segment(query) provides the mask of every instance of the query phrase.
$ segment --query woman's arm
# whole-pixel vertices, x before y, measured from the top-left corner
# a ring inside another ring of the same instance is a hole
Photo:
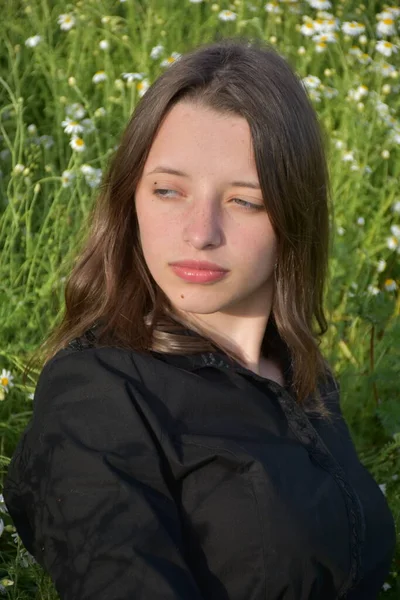
[[[11,463],[5,484],[4,495],[7,506],[23,541],[33,536],[32,548],[28,548],[51,577],[62,600],[201,600],[200,591],[185,561],[179,514],[158,442],[159,432],[154,430],[144,390],[129,353],[108,349],[91,349],[59,357],[42,371],[34,399],[34,416],[25,436],[23,449]]]

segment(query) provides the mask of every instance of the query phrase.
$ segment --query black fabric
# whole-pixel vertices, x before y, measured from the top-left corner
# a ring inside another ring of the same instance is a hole
[[[333,424],[304,412],[285,388],[244,368],[220,352],[186,356],[156,353],[148,355],[110,347],[97,347],[90,332],[61,351],[42,369],[34,397],[33,416],[19,442],[8,470],[3,492],[8,509],[24,545],[51,576],[62,600],[336,600],[376,600],[388,573],[395,550],[395,524],[385,497],[367,469],[360,463],[340,408],[340,391],[334,378],[322,391],[326,402],[336,415]]]

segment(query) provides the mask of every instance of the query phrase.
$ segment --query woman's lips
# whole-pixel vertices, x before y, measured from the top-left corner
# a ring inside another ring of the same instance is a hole
[[[181,278],[187,281],[191,282],[200,283],[204,283],[214,281],[221,279],[228,274],[228,271],[223,271],[203,269],[193,269],[192,267],[173,265],[171,265],[172,270]]]

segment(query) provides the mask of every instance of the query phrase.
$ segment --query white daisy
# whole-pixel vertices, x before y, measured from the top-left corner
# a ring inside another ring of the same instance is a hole
[[[307,89],[316,89],[321,85],[321,81],[317,76],[309,75],[302,79],[303,84],[304,84]]]
[[[317,53],[321,53],[326,51],[327,47],[327,44],[324,42],[317,42],[315,45],[315,50]]]
[[[386,77],[393,75],[391,74],[396,72],[396,68],[391,64],[385,61],[380,63],[376,66],[376,70]]]
[[[325,86],[322,91],[325,98],[331,99],[337,96],[338,96],[339,92],[338,90],[329,86]]]
[[[67,14],[63,14],[59,15],[57,22],[62,30],[67,31],[74,27],[76,22],[74,16],[68,13]]]
[[[82,152],[84,151],[86,147],[85,143],[83,139],[77,136],[73,136],[70,142],[70,146],[74,151],[78,152]]]
[[[99,70],[101,71],[97,71],[92,78],[92,82],[96,84],[97,84],[106,80],[107,80],[107,75],[104,70]]]
[[[282,12],[282,10],[279,5],[275,2],[268,2],[264,7],[266,12],[274,14],[281,14]]]
[[[68,170],[64,170],[61,175],[62,187],[65,188],[70,187],[72,183],[75,178],[75,174],[72,171]]]
[[[377,20],[382,20],[388,18],[392,18],[395,16],[387,9],[375,15]]]
[[[382,259],[378,261],[377,266],[377,272],[379,272],[379,273],[384,271],[387,265],[386,261],[383,259]]]
[[[317,13],[318,20],[319,19],[323,19],[327,20],[334,19],[334,15],[328,11],[320,10]]]
[[[136,87],[137,88],[139,97],[142,97],[150,86],[150,84],[148,80],[146,79],[144,79],[137,84]]]
[[[328,0],[307,0],[308,4],[313,8],[320,10],[323,10],[331,8],[332,6],[331,2]]]
[[[382,588],[385,592],[386,591],[392,587],[389,583],[385,582],[384,583],[382,586]]]
[[[8,510],[5,503],[3,494],[0,494],[0,512],[3,513],[8,514]]]
[[[31,47],[32,48],[37,46],[42,40],[42,36],[38,35],[34,35],[36,36],[32,36],[26,39],[25,44],[27,47]]]
[[[361,34],[365,31],[365,26],[362,24],[355,21],[351,21],[353,22],[344,22],[342,25],[342,30],[346,35],[353,36],[357,36]]]
[[[170,56],[165,59],[166,60],[161,61],[160,66],[163,67],[167,67],[169,66],[181,57],[181,54],[177,52],[172,52]]]
[[[150,52],[150,58],[154,60],[159,59],[162,54],[164,51],[164,46],[162,45],[157,45],[153,47]]]
[[[389,14],[390,15],[395,19],[398,17],[400,17],[400,8],[392,7],[387,7],[386,10]]]
[[[93,132],[96,128],[91,118],[86,118],[82,120],[81,123],[83,127],[83,131],[88,134]]]
[[[393,53],[397,53],[398,51],[398,47],[392,43],[388,41],[381,40],[376,42],[376,50],[385,56],[390,57]]]
[[[352,46],[348,51],[349,54],[358,58],[359,57],[363,55],[363,51],[357,46]]]
[[[304,36],[309,37],[313,36],[316,32],[316,28],[313,22],[309,21],[305,23],[300,27],[300,31]]]
[[[364,85],[360,85],[354,90],[355,89],[350,89],[348,93],[348,98],[357,102],[361,100],[361,98],[362,98],[368,95],[369,91],[368,87]]]
[[[319,43],[333,43],[337,42],[337,34],[334,32],[322,32],[317,34],[312,37],[312,40]]]
[[[321,33],[327,33],[336,31],[339,29],[340,23],[339,19],[335,18],[331,18],[333,19],[326,19],[322,20],[318,19],[314,21],[314,25],[316,30]]]
[[[393,236],[386,238],[386,244],[389,250],[398,250],[400,247],[399,241],[396,236]]]
[[[0,375],[0,384],[4,389],[7,393],[9,391],[9,387],[13,387],[15,385],[12,383],[14,378],[10,371],[3,369]]]
[[[104,39],[100,41],[99,44],[100,49],[104,50],[105,51],[109,49],[109,42],[106,40]]]
[[[380,292],[379,288],[371,284],[369,286],[368,284],[367,291],[369,295],[375,296],[379,294]]]
[[[384,286],[387,291],[394,291],[398,288],[397,287],[396,281],[390,278],[385,280]],[[385,487],[384,489],[386,490],[386,485],[385,484],[381,484]]]
[[[237,17],[237,14],[232,11],[228,10],[221,10],[218,16],[220,20],[225,21],[235,21]]]
[[[76,120],[82,119],[85,115],[86,111],[82,104],[78,103],[74,103],[66,106],[66,114],[73,119]]]
[[[318,103],[321,102],[321,95],[320,91],[312,88],[308,90],[308,93],[311,100]]]
[[[96,187],[101,183],[102,171],[103,170],[94,168],[87,164],[83,164],[80,169],[84,176],[87,184],[92,188]]]
[[[396,32],[394,20],[393,18],[386,18],[378,21],[378,23],[376,27],[376,32],[378,37],[381,37],[389,35],[395,35]]]
[[[81,165],[80,170],[84,175],[91,175],[94,170],[94,168],[88,164],[86,163],[85,163]]]
[[[135,80],[142,80],[144,76],[144,73],[138,73],[136,72],[132,73],[124,72],[126,73],[122,73],[122,78],[128,82],[129,83]]]
[[[83,128],[81,124],[77,121],[67,117],[61,124],[64,128],[64,132],[68,134],[78,134],[83,132]]]
[[[400,241],[400,227],[397,225],[392,225],[390,228],[391,231],[394,236]]]

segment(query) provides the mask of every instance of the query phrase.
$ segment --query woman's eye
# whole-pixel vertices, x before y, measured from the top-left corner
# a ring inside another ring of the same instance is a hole
[[[166,189],[155,189],[153,193],[156,195],[160,196],[164,198],[167,197],[166,195],[161,192],[171,192],[176,193],[172,190]]]
[[[244,200],[237,198],[232,199],[235,200],[242,204],[243,206],[246,205],[246,208],[250,210],[261,210],[265,207],[262,205],[257,205]]]
[[[248,210],[263,210],[265,205],[254,204],[239,198],[233,198],[232,201],[235,201]],[[170,192],[174,194],[178,193],[173,190],[161,188],[153,190],[154,195],[164,198],[169,198],[170,196],[166,195]]]

